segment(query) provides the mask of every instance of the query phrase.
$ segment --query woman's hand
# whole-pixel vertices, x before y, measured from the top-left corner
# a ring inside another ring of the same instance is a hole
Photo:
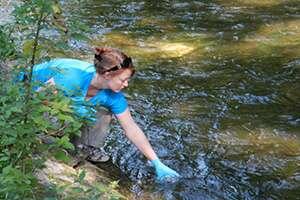
[[[157,178],[158,181],[162,181],[166,179],[168,179],[179,178],[180,176],[176,171],[163,164],[159,159],[154,159],[156,160],[151,160],[151,162],[154,167],[156,172]]]
[[[124,130],[126,135],[137,147],[151,162],[155,169],[158,181],[171,180],[180,177],[180,175],[175,171],[162,163],[158,158],[152,147],[142,131],[137,125],[132,118],[131,113],[130,115],[129,109],[127,109],[121,114],[117,115],[117,119],[118,118],[120,123]]]

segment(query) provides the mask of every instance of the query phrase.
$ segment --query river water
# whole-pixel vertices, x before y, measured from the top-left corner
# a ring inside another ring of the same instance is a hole
[[[134,117],[146,134],[157,153],[163,162],[178,171],[183,176],[177,183],[161,184],[154,181],[154,172],[140,152],[125,138],[116,122],[107,141],[106,150],[113,156],[113,162],[128,179],[124,180],[120,177],[134,193],[136,199],[300,199],[300,75],[300,2],[296,0],[248,0],[156,1],[105,1],[87,0],[76,2],[63,1],[63,6],[69,17],[79,20],[91,29],[89,36],[93,38],[92,44],[79,43],[82,52],[87,53],[84,45],[109,46],[120,48],[133,58],[137,69],[137,73],[125,91]]]

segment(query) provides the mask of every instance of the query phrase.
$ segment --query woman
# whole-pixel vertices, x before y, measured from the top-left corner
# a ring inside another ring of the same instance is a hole
[[[95,56],[93,65],[89,63],[73,59],[57,59],[34,66],[33,79],[43,84],[49,84],[54,85],[62,90],[66,96],[72,99],[73,107],[77,114],[87,117],[96,124],[84,132],[77,145],[83,149],[89,148],[98,149],[102,144],[105,130],[100,130],[103,120],[111,120],[108,118],[104,119],[102,115],[97,114],[97,106],[102,106],[106,108],[115,115],[123,129],[128,139],[135,144],[138,149],[150,160],[155,169],[158,180],[171,177],[179,177],[178,173],[165,165],[161,162],[148,141],[143,132],[135,122],[131,115],[125,98],[121,90],[127,87],[129,80],[135,72],[131,59],[119,50],[111,48],[96,48]]]

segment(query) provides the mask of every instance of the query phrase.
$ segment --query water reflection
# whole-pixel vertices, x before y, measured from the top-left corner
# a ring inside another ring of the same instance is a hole
[[[183,2],[163,1],[158,2],[148,1],[131,2],[119,1],[105,3],[89,0],[84,4],[66,3],[64,7],[69,8],[70,16],[82,19],[94,30],[94,45],[105,45],[118,47],[134,57],[139,72],[126,92],[135,118],[147,134],[156,151],[164,162],[181,172],[183,177],[179,182],[169,185],[157,185],[153,179],[153,169],[147,163],[145,159],[137,150],[122,134],[120,128],[115,124],[107,144],[107,150],[111,152],[114,162],[132,181],[131,189],[135,192],[137,199],[283,199],[295,199],[299,198],[300,178],[300,141],[299,137],[300,123],[299,63],[300,51],[300,19],[300,3],[296,1],[270,0],[250,1],[187,1]],[[81,10],[76,13],[72,10]]]

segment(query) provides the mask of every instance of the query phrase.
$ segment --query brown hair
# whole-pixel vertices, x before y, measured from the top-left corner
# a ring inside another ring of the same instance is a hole
[[[135,72],[135,71],[131,58],[119,50],[114,48],[106,47],[96,47],[95,50],[94,65],[97,73],[99,74],[103,74],[106,72],[116,71],[120,69],[130,69],[132,73],[131,75],[132,77]]]

